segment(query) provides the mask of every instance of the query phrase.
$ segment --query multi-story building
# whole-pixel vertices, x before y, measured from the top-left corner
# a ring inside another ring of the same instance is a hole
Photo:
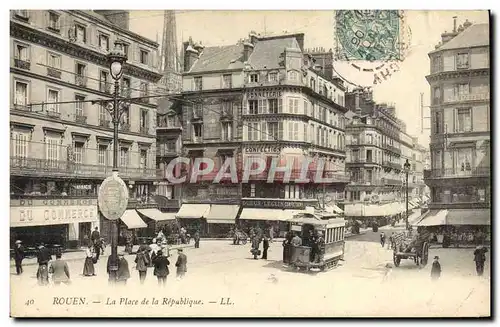
[[[128,58],[120,86],[120,97],[147,97],[129,101],[129,105],[124,106],[120,124],[119,143],[119,174],[128,184],[130,192],[130,208],[135,208],[138,202],[145,202],[154,189],[156,175],[156,101],[149,91],[161,76],[157,71],[156,54],[158,44],[128,30],[128,15],[127,11],[98,13],[93,11],[75,10],[13,10],[10,17],[10,72],[11,90],[10,113],[11,232],[13,240],[20,239],[29,244],[43,241],[76,247],[95,226],[100,226],[102,235],[107,237],[109,225],[101,216],[96,203],[99,184],[112,172],[113,132],[110,115],[104,106],[90,100],[112,99],[113,85],[106,56],[117,40],[122,41]],[[126,226],[143,225],[137,215],[129,211],[122,219]]]
[[[265,37],[251,34],[248,40],[242,41],[235,45],[205,48],[191,41],[184,43],[183,107],[182,114],[182,140],[185,154],[192,158],[212,158],[215,162],[215,172],[219,170],[227,158],[234,158],[239,171],[245,166],[245,162],[259,158],[267,163],[264,173],[252,177],[247,183],[211,183],[215,174],[205,176],[197,183],[184,183],[182,193],[182,206],[177,216],[182,219],[205,218],[208,225],[225,219],[229,223],[233,223],[237,217],[240,221],[261,220],[279,220],[290,218],[295,210],[318,204],[318,197],[327,194],[329,199],[343,197],[344,187],[348,180],[344,172],[345,150],[344,85],[333,81],[314,69],[314,60],[303,52],[304,35],[300,34]],[[323,187],[316,183],[294,183],[300,176],[301,164],[307,159],[317,163],[319,157],[326,162],[325,171],[333,181]],[[290,182],[283,182],[283,173],[277,173],[273,184],[267,181],[272,158],[280,158],[282,165],[290,164],[291,172]]]
[[[346,95],[346,106],[354,112],[354,116],[346,128],[348,155],[346,168],[350,175],[350,183],[346,186],[345,214],[349,217],[388,217],[402,213],[405,209],[404,201],[405,195],[405,181],[404,162],[412,160],[414,148],[413,139],[406,132],[406,125],[396,117],[394,105],[376,104],[371,91],[356,89]],[[409,175],[409,197],[416,197],[415,187],[417,183],[412,182],[417,163],[410,168]]]
[[[441,34],[442,40],[430,54],[430,74],[426,77],[431,89],[431,169],[425,173],[425,181],[431,190],[431,201],[428,217],[436,215],[442,220],[439,224],[445,224],[450,226],[465,225],[490,225],[491,192],[490,155],[490,71],[489,24],[472,24],[467,21],[457,29],[455,18],[453,32]]]
[[[413,184],[412,192],[413,190],[412,198],[420,200],[420,202],[429,195],[429,189],[425,184],[424,179],[425,157],[428,152],[428,149],[418,143],[418,137],[413,137],[413,142],[412,157],[409,161],[411,165],[411,171],[413,172],[409,185]]]

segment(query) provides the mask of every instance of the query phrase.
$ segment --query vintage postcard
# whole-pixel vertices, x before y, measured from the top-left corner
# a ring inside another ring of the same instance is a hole
[[[83,10],[10,10],[10,296],[12,317],[491,317],[490,13],[486,11],[341,10],[305,11]]]

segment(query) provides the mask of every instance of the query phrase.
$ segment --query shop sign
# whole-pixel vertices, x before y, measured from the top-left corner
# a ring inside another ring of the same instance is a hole
[[[279,98],[283,95],[282,94],[281,90],[265,89],[261,90],[255,90],[247,93],[247,97],[248,99],[265,98]]]
[[[305,209],[305,205],[303,202],[295,201],[290,201],[270,200],[242,200],[242,206],[249,208],[263,208],[286,209],[292,209],[301,210]]]
[[[49,206],[97,206],[97,199],[85,198],[58,198],[56,199],[15,199],[11,200],[10,207],[26,207]]]
[[[114,174],[104,180],[99,188],[98,199],[99,208],[104,217],[110,220],[116,220],[120,219],[126,210],[129,198],[128,189],[124,181],[119,177],[117,173],[112,173]]]
[[[83,206],[37,206],[31,207],[27,206],[23,207],[11,207],[10,210],[10,227],[22,227],[48,225],[53,225],[74,223],[87,222],[94,222],[98,220],[98,210],[96,205],[85,205]]]
[[[90,190],[92,189],[92,185],[88,184],[76,184],[78,185],[73,185],[74,190],[75,189],[84,190]]]
[[[246,146],[244,149],[246,154],[247,153],[281,153],[282,148],[278,146],[274,146],[270,145],[271,146]]]

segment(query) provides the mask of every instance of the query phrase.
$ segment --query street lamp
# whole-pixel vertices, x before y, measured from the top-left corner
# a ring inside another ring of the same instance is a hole
[[[406,219],[406,230],[409,230],[409,226],[408,215],[409,207],[408,190],[409,186],[408,183],[410,167],[410,164],[408,159],[406,159],[406,161],[404,164],[404,169],[406,177]]]
[[[122,112],[119,108],[118,94],[119,90],[119,81],[123,73],[123,66],[127,59],[124,49],[123,43],[116,40],[114,49],[107,55],[107,57],[110,69],[110,74],[114,81],[113,109],[110,113],[112,117],[113,127],[113,172],[118,172],[118,152],[119,136],[118,132],[119,128],[119,122]],[[109,270],[109,277],[113,282],[116,278],[116,273],[118,269],[118,257],[117,253],[118,233],[118,219],[112,220],[111,239],[111,264]]]

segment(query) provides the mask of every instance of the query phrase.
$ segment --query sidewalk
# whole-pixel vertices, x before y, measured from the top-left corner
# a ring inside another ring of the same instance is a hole
[[[63,259],[67,261],[72,261],[83,260],[86,255],[84,249],[82,249],[69,252],[63,252]],[[32,258],[25,258],[22,263],[23,266],[37,265],[37,258],[36,257]],[[194,247],[194,243],[192,244],[173,245],[169,247],[170,250],[174,250],[180,248],[189,248]],[[110,255],[111,251],[110,245],[105,250],[105,254],[100,256],[100,258],[106,258]],[[118,246],[118,253],[124,252],[126,246]],[[15,268],[15,263],[13,259],[10,259],[10,266]],[[133,249],[137,250],[139,246],[137,244]],[[52,257],[55,258],[55,256]]]

